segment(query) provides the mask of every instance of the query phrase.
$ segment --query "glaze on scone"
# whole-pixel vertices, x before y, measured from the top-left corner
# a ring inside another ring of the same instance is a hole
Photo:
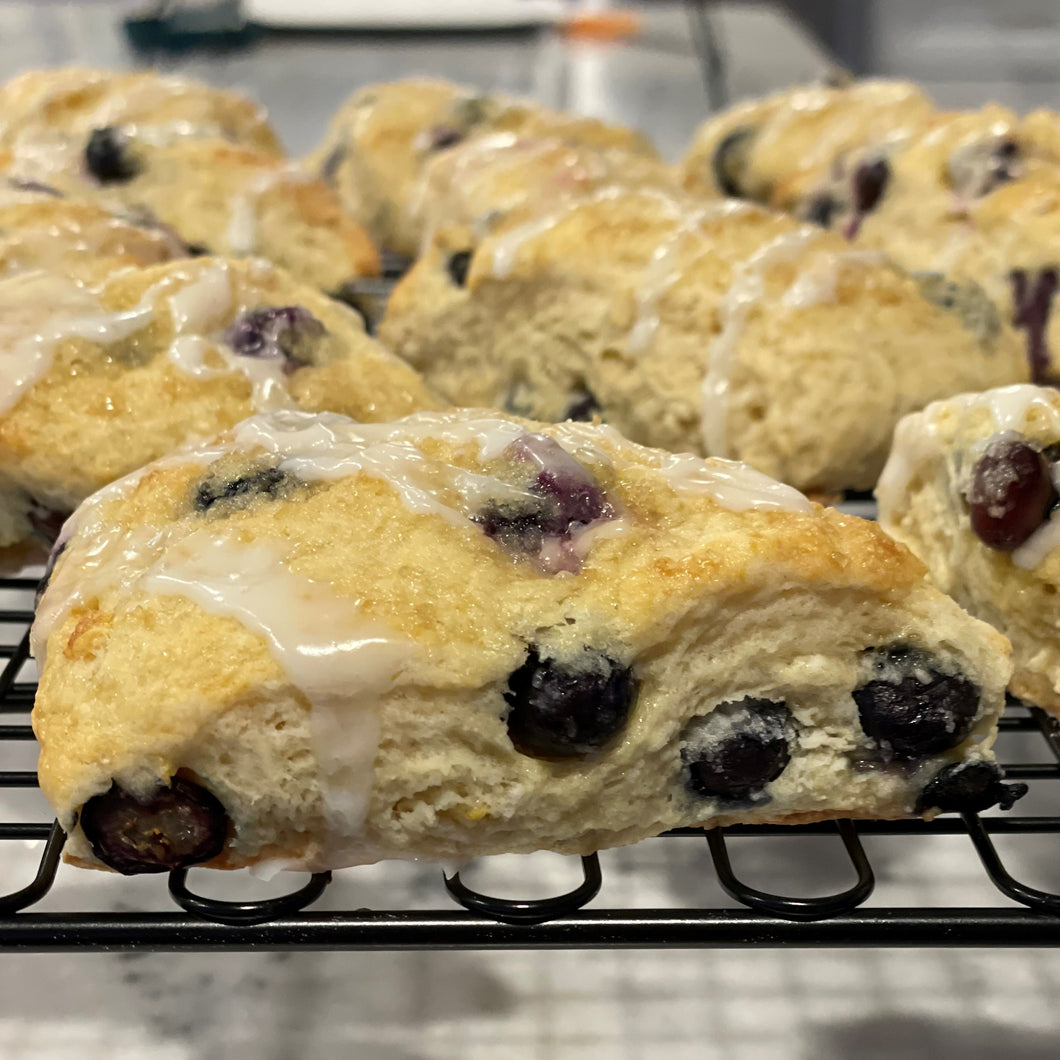
[[[655,190],[606,189],[550,214],[478,239],[468,229],[443,230],[393,293],[380,332],[383,342],[415,365],[443,395],[460,404],[502,407],[540,419],[590,419],[596,412],[637,443],[740,459],[802,489],[827,492],[872,487],[886,458],[894,425],[903,414],[956,391],[1028,379],[1020,344],[982,293],[969,288],[957,305],[935,278],[918,282],[876,254],[853,250],[838,236],[745,203],[717,202],[698,207]]]
[[[168,229],[157,227],[148,227],[112,213],[97,204],[68,198],[47,186],[0,181],[0,278],[41,269],[90,279],[100,274],[100,262],[109,261],[114,269],[132,266],[148,266],[187,255],[187,246]]]
[[[915,131],[934,112],[932,102],[917,85],[902,81],[867,79],[838,86],[814,85],[783,91],[767,98],[738,104],[709,119],[700,127],[682,163],[683,185],[692,193],[744,198],[791,211],[838,171],[850,171],[852,178],[857,165],[875,160],[863,157],[866,144],[885,151]]]
[[[1060,395],[1053,389],[1024,385],[956,397],[933,405],[899,423],[891,456],[877,488],[881,526],[892,536],[909,546],[927,565],[936,584],[970,612],[994,625],[1012,641],[1015,672],[1011,684],[1014,694],[1060,715],[1060,520],[1057,516],[1060,448]]]
[[[121,73],[88,68],[70,67],[52,70],[29,71],[0,86],[0,147],[37,151],[44,158],[51,152],[84,151],[93,135],[107,129],[117,136],[146,144],[157,144],[192,138],[217,138],[281,156],[283,150],[260,105],[239,93],[149,71]]]
[[[1004,640],[927,583],[921,564],[872,524],[818,505],[741,465],[640,448],[606,427],[571,423],[550,426],[473,410],[415,415],[385,426],[286,412],[251,418],[212,444],[172,456],[98,493],[67,522],[33,630],[34,654],[43,668],[32,722],[41,744],[40,783],[70,837],[67,854],[81,864],[143,873],[199,861],[227,869],[262,862],[319,870],[392,858],[452,859],[542,848],[579,854],[636,840],[673,826],[913,815],[1011,802],[1021,791],[1002,784],[990,750],[1010,669]]]
[[[305,160],[306,167],[335,186],[345,207],[379,245],[410,258],[418,253],[424,232],[415,208],[422,185],[425,167],[437,154],[476,137],[506,132],[530,139],[548,138],[593,149],[617,151],[656,160],[657,154],[645,138],[634,131],[550,110],[532,102],[438,80],[410,79],[360,88],[335,114],[322,145]]]
[[[258,411],[280,408],[334,409],[372,422],[438,406],[414,371],[366,336],[357,314],[265,263],[200,258],[117,271],[103,259],[94,282],[39,270],[0,281],[0,547],[16,544],[35,532],[54,538],[58,521],[92,491],[189,440],[207,437]]]

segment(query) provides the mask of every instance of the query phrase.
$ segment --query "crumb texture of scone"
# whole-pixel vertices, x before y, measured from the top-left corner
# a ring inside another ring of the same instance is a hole
[[[1027,701],[1060,715],[1060,518],[1056,517],[1060,499],[1060,395],[1054,389],[1025,385],[960,396],[935,404],[903,420],[896,429],[893,452],[877,487],[881,525],[890,535],[908,546],[927,566],[935,583],[972,614],[989,622],[1009,638],[1013,648],[1012,692]]]
[[[263,261],[230,261],[205,257],[166,262],[147,268],[114,268],[113,259],[98,259],[95,276],[35,270],[0,279],[0,549],[34,535],[53,540],[62,518],[94,490],[187,442],[209,437],[256,412],[285,408],[338,411],[365,421],[386,420],[438,405],[415,371],[368,337],[357,314]]]
[[[394,253],[413,257],[419,252],[425,231],[417,205],[422,199],[426,167],[442,153],[479,137],[506,133],[525,140],[548,139],[589,149],[655,160],[658,154],[643,135],[628,129],[551,110],[533,102],[495,93],[484,93],[442,80],[410,79],[362,87],[335,113],[322,144],[303,162],[309,171],[322,177],[336,189],[350,215],[362,225],[376,243]]]
[[[951,284],[938,275],[912,276],[878,253],[851,248],[840,236],[747,203],[717,201],[701,204],[654,188],[624,189],[610,186],[528,220],[495,226],[483,236],[462,225],[443,228],[391,296],[379,333],[384,343],[411,362],[443,396],[459,404],[493,406],[542,420],[589,419],[598,414],[633,440],[646,445],[742,460],[801,489],[827,493],[872,487],[887,456],[894,426],[902,415],[950,394],[1028,380],[1020,338],[975,284]]]
[[[66,850],[76,863],[137,874],[201,862],[221,869],[261,863],[317,870],[392,858],[447,860],[542,849],[581,854],[683,826],[857,817],[894,818],[1012,803],[1022,788],[1004,784],[990,750],[1010,671],[1005,639],[928,584],[922,565],[873,524],[818,505],[743,465],[642,448],[604,425],[534,423],[489,411],[457,410],[375,425],[286,411],[252,417],[210,444],[168,457],[97,493],[65,524],[33,630],[33,649],[42,673],[32,722],[41,744],[39,781],[70,837]]]

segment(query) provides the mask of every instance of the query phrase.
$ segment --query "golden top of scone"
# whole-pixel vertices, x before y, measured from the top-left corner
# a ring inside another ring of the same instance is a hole
[[[707,121],[699,130],[683,163],[685,187],[692,191],[742,196],[781,207],[789,207],[803,191],[821,181],[837,158],[870,143],[881,144],[914,131],[933,111],[932,103],[918,86],[902,81],[868,79],[841,86],[817,85],[801,87],[738,105]]]
[[[77,142],[82,148],[93,131],[106,128],[120,128],[127,136],[142,137],[146,142],[187,137],[217,137],[280,155],[280,145],[260,105],[239,93],[151,71],[119,73],[87,68],[68,68],[27,72],[0,86],[0,144],[8,146],[38,141],[45,143]]]
[[[147,266],[184,256],[187,252],[183,242],[167,229],[142,225],[87,201],[71,199],[43,188],[13,184],[0,187],[0,276],[41,269],[90,278],[98,273],[100,260],[109,259],[114,270],[134,265]]]
[[[413,371],[366,336],[358,315],[264,262],[198,258],[115,272],[103,261],[93,282],[41,271],[0,281],[0,328],[0,462],[6,475],[37,496],[74,500],[191,438],[208,436],[258,410],[279,408],[336,409],[367,420],[385,419],[436,404]]]

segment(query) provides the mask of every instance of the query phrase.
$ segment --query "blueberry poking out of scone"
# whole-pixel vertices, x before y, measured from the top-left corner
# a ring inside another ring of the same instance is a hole
[[[124,875],[165,872],[210,860],[222,852],[228,832],[228,818],[220,801],[201,786],[179,777],[173,777],[168,786],[160,786],[148,795],[137,796],[114,783],[108,791],[89,800],[80,811],[80,825],[97,859]]]
[[[687,774],[687,785],[697,794],[707,797],[729,799],[743,799],[760,791],[783,772],[791,757],[790,745],[794,730],[791,713],[785,704],[763,699],[747,697],[739,701],[722,703],[707,715],[692,719],[685,731],[681,755]]]
[[[876,741],[887,756],[896,760],[906,760],[939,753],[955,747],[968,736],[979,708],[981,691],[974,683],[958,674],[944,674],[927,653],[912,648],[899,647],[871,651],[866,658],[871,678],[853,692],[861,726],[866,735]]]
[[[574,548],[576,535],[591,524],[616,517],[617,513],[594,476],[555,441],[544,435],[527,433],[508,447],[504,455],[515,467],[516,486],[523,491],[515,496],[489,500],[471,519],[490,537],[511,553],[528,555],[544,573],[579,572],[583,561]]]
[[[446,263],[446,269],[452,283],[458,287],[465,287],[473,253],[469,249],[452,253]]]
[[[630,668],[619,663],[602,651],[587,648],[580,654],[564,660],[545,657],[533,646],[522,665],[511,674],[504,697],[510,707],[507,719],[508,733],[516,750],[529,757],[550,759],[581,758],[602,750],[625,726],[637,696],[638,686]]]
[[[1055,377],[1047,341],[1047,331],[1053,300],[1060,282],[1060,275],[1054,266],[1035,271],[1015,269],[1010,275],[1014,311],[1012,325],[1026,332],[1027,354],[1032,380],[1036,383],[1052,383]]]
[[[967,495],[972,530],[988,547],[1000,551],[1013,551],[1028,540],[1047,520],[1051,509],[1057,503],[1057,494],[1051,477],[1051,465],[1044,454],[1021,437],[1005,432],[992,439],[983,455],[975,465]]]
[[[926,785],[916,804],[916,813],[923,814],[933,810],[941,812],[978,812],[996,805],[1006,811],[1029,790],[1025,783],[1003,784],[1001,770],[995,763],[982,761],[968,761],[946,766]]]
[[[127,182],[136,176],[140,167],[130,148],[127,136],[118,127],[108,126],[92,131],[85,149],[85,164],[90,174],[103,184]]]
[[[720,191],[726,196],[736,198],[745,197],[747,192],[743,184],[743,179],[750,151],[757,133],[753,127],[741,126],[728,133],[716,147],[711,160],[711,167],[715,183]]]
[[[263,307],[244,312],[225,332],[225,342],[239,355],[271,359],[284,359],[283,370],[288,374],[299,368],[314,362],[314,348],[325,332],[324,325],[303,306]]]

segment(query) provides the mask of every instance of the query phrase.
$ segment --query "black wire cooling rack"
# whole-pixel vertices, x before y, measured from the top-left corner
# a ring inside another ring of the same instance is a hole
[[[253,949],[591,948],[608,947],[729,947],[747,945],[850,946],[1060,946],[1060,895],[1030,887],[1009,874],[992,836],[1060,835],[1060,816],[1021,816],[1019,805],[1007,816],[940,817],[931,822],[833,822],[802,826],[743,826],[709,831],[682,828],[653,841],[705,841],[721,887],[738,905],[728,908],[666,909],[584,908],[599,892],[607,853],[582,858],[583,882],[569,893],[537,901],[502,900],[471,890],[457,874],[442,877],[439,897],[449,896],[460,908],[417,911],[371,909],[319,912],[306,910],[331,884],[330,873],[317,874],[294,893],[263,901],[223,902],[191,891],[186,870],[170,873],[167,887],[176,907],[172,913],[33,912],[53,886],[65,837],[57,823],[40,820],[0,822],[0,860],[20,840],[43,846],[35,875],[13,892],[0,896],[0,948],[34,951]],[[1001,908],[860,908],[874,891],[874,872],[860,837],[881,835],[909,837],[967,835],[990,881],[1011,903]],[[839,836],[853,868],[857,883],[840,893],[814,898],[787,897],[758,890],[736,877],[729,858],[729,842],[746,836]],[[0,611],[0,742],[34,740],[28,719],[37,686],[26,678],[34,579],[6,578],[0,587],[17,605]],[[1060,779],[1060,723],[1037,709],[1015,706],[1001,722],[1000,754],[1011,734],[1037,735],[1047,743],[1049,760],[1043,763],[1006,762],[1007,778],[1045,786]],[[37,782],[35,771],[0,771],[0,788],[34,788]]]

